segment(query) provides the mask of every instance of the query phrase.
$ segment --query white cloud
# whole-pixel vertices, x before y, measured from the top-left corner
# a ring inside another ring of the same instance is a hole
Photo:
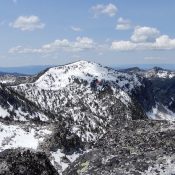
[[[78,52],[91,49],[95,49],[96,48],[96,44],[93,40],[93,39],[86,37],[77,37],[75,41],[70,41],[66,39],[60,40],[55,40],[54,42],[47,44],[44,45],[39,48],[33,49],[35,48],[27,48],[20,46],[15,47],[10,49],[9,52],[10,53],[14,54],[15,53],[23,53],[21,54],[30,53],[50,53],[55,52],[60,50],[68,52]]]
[[[131,40],[134,42],[148,42],[155,41],[155,40],[160,34],[159,30],[155,28],[149,27],[142,27],[139,26],[135,27],[135,29],[133,35],[131,36]]]
[[[11,27],[19,29],[23,31],[32,31],[36,29],[43,29],[45,26],[45,24],[41,22],[38,16],[37,16],[31,15],[33,16],[19,16],[14,22],[10,23],[10,25]]]
[[[113,50],[120,51],[139,50],[174,50],[175,48],[175,39],[168,38],[170,37],[166,35],[163,35],[156,38],[155,42],[142,42],[138,43],[137,41],[137,43],[130,41],[113,41],[111,45],[111,49]]]
[[[118,20],[116,27],[116,30],[127,30],[132,28],[132,24],[130,20],[126,19],[123,19],[121,16]]]
[[[155,28],[147,27],[136,27],[131,37],[131,40],[122,41],[124,40],[118,41],[113,41],[111,45],[111,49],[114,50],[119,51],[123,51],[140,50],[171,50],[175,49],[175,38],[171,38],[167,35],[160,35],[160,31]]]
[[[163,35],[157,38],[156,39],[155,45],[157,45],[155,47],[159,49],[169,49],[170,50],[171,49],[175,49],[175,38],[173,39],[170,38],[170,37],[166,35]]]
[[[94,48],[95,44],[93,40],[93,39],[86,37],[77,37],[76,40],[76,42],[75,42],[73,47],[76,49],[81,50],[79,51],[86,49],[90,49]]]
[[[94,13],[95,17],[96,17],[102,14],[107,15],[111,17],[115,16],[118,10],[118,8],[113,4],[110,3],[106,5],[102,4],[97,4],[97,5],[92,7],[91,9]]]
[[[71,29],[76,32],[81,32],[83,30],[79,27],[71,26]]]
[[[39,53],[40,51],[40,49],[25,48],[24,47],[19,45],[19,46],[14,47],[9,50],[9,53],[13,54],[16,53],[22,54],[27,53]]]

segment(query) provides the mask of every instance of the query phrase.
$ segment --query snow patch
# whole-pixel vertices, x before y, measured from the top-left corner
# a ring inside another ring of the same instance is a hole
[[[61,173],[68,167],[70,163],[74,162],[81,154],[79,153],[74,152],[73,154],[69,155],[67,153],[67,155],[61,152],[61,149],[59,149],[55,152],[51,152],[51,161],[52,165],[56,168],[59,173],[59,174],[63,174]]]
[[[7,125],[0,122],[0,151],[2,151],[6,149],[22,147],[23,148],[29,148],[34,149],[36,150],[39,144],[39,142],[43,141],[44,137],[48,134],[52,134],[50,133],[52,132],[45,128],[31,128],[25,129],[19,126],[13,125]]]
[[[9,116],[10,115],[6,109],[5,109],[0,106],[0,117],[4,118]]]
[[[156,107],[153,108],[152,111],[148,112],[147,115],[150,119],[157,120],[162,120],[175,121],[175,113],[174,113],[171,111],[165,106],[157,104]]]

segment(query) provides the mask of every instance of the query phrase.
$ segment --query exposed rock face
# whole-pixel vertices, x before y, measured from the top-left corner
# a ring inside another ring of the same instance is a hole
[[[133,90],[131,95],[137,102],[139,106],[140,104],[142,108],[145,113],[148,113],[146,112],[151,111],[154,106],[156,106],[156,102],[154,92],[154,87],[153,83],[149,80],[145,78],[143,79],[142,80],[142,86]]]
[[[136,74],[142,77],[144,77],[141,88],[137,88],[137,90],[134,90],[132,94],[139,102],[140,103],[144,111],[147,113],[148,117],[155,119],[172,120],[174,120],[175,118],[175,72],[173,71],[163,69],[158,67],[154,67],[153,69],[148,70],[144,70],[133,68],[122,70],[122,72],[124,72],[132,74]]]
[[[14,121],[12,120],[21,121],[28,121],[32,120],[41,121],[47,121],[49,120],[49,113],[47,117],[47,112],[43,110],[40,109],[37,105],[30,101],[20,94],[16,92],[9,87],[4,86],[6,85],[0,84],[0,119],[4,119]],[[50,115],[51,118],[53,116],[51,115]]]
[[[155,95],[155,100],[157,101],[165,106],[167,106],[171,111],[175,112],[175,78],[170,78],[172,79],[156,79],[152,80],[153,88],[154,92],[153,92]]]
[[[29,150],[22,150],[18,149],[14,150],[9,149],[2,152],[0,152],[0,174],[3,175],[59,175],[51,164],[49,160],[45,154],[40,152],[33,152]]]

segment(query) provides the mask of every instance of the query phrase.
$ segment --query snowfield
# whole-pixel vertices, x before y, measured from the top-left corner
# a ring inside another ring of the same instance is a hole
[[[40,142],[42,142],[45,136],[52,133],[51,132],[51,131],[47,129],[47,127],[40,128],[28,126],[18,125],[7,125],[1,122],[0,123],[0,151],[11,148],[17,148],[19,147],[24,148],[28,148],[36,150]]]

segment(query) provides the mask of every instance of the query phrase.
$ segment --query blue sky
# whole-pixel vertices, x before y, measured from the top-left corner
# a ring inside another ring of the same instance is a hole
[[[175,0],[148,0],[144,1],[136,0],[61,0],[0,0],[0,62],[0,66],[46,65],[62,64],[82,59],[98,62],[107,65],[130,64],[175,64],[175,25],[174,21],[175,13]]]

